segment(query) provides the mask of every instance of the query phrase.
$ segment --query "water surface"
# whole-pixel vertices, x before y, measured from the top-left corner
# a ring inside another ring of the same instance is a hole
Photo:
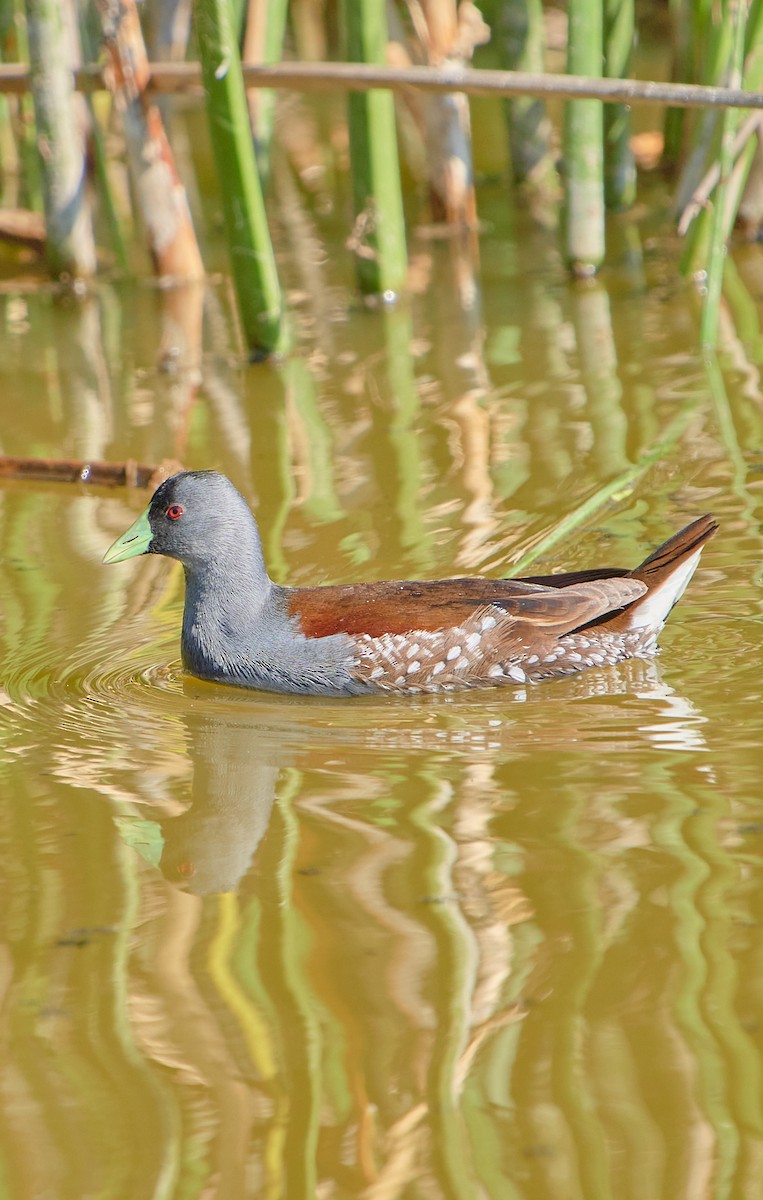
[[[197,296],[105,283],[88,302],[66,302],[26,279],[7,279],[0,293],[0,358],[4,453],[161,461],[225,470],[256,507],[272,576],[295,584],[508,571],[585,502],[592,514],[536,560],[536,569],[634,563],[694,515],[714,510],[723,527],[665,632],[662,657],[534,687],[439,698],[305,701],[209,686],[184,677],[178,658],[183,576],[175,564],[152,558],[103,569],[101,554],[147,502],[145,494],[11,483],[0,490],[0,860],[6,902],[0,911],[0,1189],[12,1197],[231,1197],[504,1200],[747,1200],[759,1194],[763,1151],[763,1045],[760,479],[763,460],[760,343],[728,319],[720,364],[709,367],[696,356],[697,313],[663,226],[615,225],[613,265],[597,284],[571,289],[548,236],[507,210],[502,188],[486,186],[479,205],[486,223],[474,274],[446,241],[414,238],[413,293],[391,311],[359,306],[328,215],[311,230],[314,253],[288,259],[297,329],[297,352],[278,367],[241,364],[224,279]],[[759,250],[737,255],[738,279],[758,304]],[[167,345],[182,347],[169,375],[156,367]],[[203,353],[196,369],[186,356],[200,327]]]

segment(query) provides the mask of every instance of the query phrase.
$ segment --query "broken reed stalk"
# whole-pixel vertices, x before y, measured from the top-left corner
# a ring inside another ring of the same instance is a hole
[[[196,0],[196,28],[206,94],[206,103],[231,260],[232,272],[244,340],[251,356],[262,357],[280,349],[285,341],[281,293],[253,146],[237,40],[232,21],[229,0]]]
[[[83,124],[75,109],[82,102],[73,92],[71,48],[65,32],[61,0],[26,0],[26,11],[32,88],[42,179],[42,188],[46,227],[46,249],[49,268],[54,277],[88,277],[94,274],[96,267],[95,243],[86,186],[85,143]]]
[[[603,109],[604,129],[604,177],[606,206],[611,209],[622,210],[632,207],[636,194],[636,172],[634,156],[630,143],[632,128],[630,109],[621,105],[608,105]],[[619,78],[627,76],[635,34],[635,0],[605,0],[604,9],[605,72],[608,77]]]
[[[287,18],[288,0],[248,0],[243,46],[244,57],[248,62],[275,63],[282,57]],[[276,103],[276,95],[273,89],[248,89],[247,97],[251,126],[255,144],[256,159],[262,185],[266,189],[270,174],[270,151]]]
[[[734,145],[738,114],[727,111],[721,116],[721,140],[719,158],[719,180],[715,192],[707,264],[707,283],[700,324],[700,341],[704,350],[714,350],[717,341],[719,306],[722,291],[727,235],[727,197],[734,154]],[[733,40],[730,59],[730,74],[732,83],[739,87],[744,70],[745,31],[746,27],[746,0],[731,0],[731,16],[733,24]]]
[[[367,93],[352,93],[348,99],[348,120],[355,223],[350,245],[354,252],[359,285],[366,294],[397,293],[404,286],[407,270],[407,253],[393,96],[385,91],[375,90]],[[344,6],[348,57],[352,60],[369,64],[383,64],[388,37],[384,0],[351,0]]]
[[[187,281],[203,277],[204,270],[185,191],[176,169],[174,159],[157,104],[145,94],[148,77],[148,60],[134,0],[97,0],[109,64],[108,78],[116,107],[121,115],[129,163],[156,273],[161,277]]]
[[[686,234],[692,222],[706,207],[721,176],[720,163],[716,160],[711,165],[703,178],[697,186],[680,216],[677,227],[677,231],[681,237]],[[757,136],[763,124],[763,113],[756,112],[749,115],[735,133],[732,151],[732,156],[734,163],[751,140]]]
[[[597,100],[583,99],[568,102],[565,107],[563,139],[565,168],[564,239],[564,254],[572,274],[581,277],[593,274],[603,262],[605,251],[605,226],[603,172],[603,123],[602,104]],[[569,0],[568,67],[571,73],[595,74],[601,70],[603,47],[603,30],[602,7],[598,0]]]

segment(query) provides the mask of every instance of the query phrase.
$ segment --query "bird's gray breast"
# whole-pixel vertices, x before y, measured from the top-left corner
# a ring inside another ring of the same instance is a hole
[[[372,690],[352,674],[354,651],[352,639],[344,633],[313,639],[304,636],[286,614],[277,588],[261,602],[240,605],[217,593],[211,597],[206,589],[192,585],[187,587],[181,645],[184,668],[198,677],[234,685],[295,694],[356,695]]]

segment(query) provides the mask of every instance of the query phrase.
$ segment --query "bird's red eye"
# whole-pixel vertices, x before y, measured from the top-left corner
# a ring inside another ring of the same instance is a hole
[[[178,504],[174,504],[169,506],[165,513],[167,517],[172,520],[176,520],[182,516],[185,510]]]

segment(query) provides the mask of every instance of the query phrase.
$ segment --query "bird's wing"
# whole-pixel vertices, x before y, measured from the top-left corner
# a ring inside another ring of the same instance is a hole
[[[489,579],[458,579],[428,582],[391,582],[285,590],[284,597],[288,613],[306,637],[315,638],[341,633],[379,637],[385,634],[403,634],[415,631],[436,631],[464,625],[480,610],[491,608],[501,625],[500,615],[504,613],[508,623],[519,621],[544,633],[559,636],[632,603],[645,593],[647,585],[633,578],[607,578],[561,588],[540,586],[521,581]]]

